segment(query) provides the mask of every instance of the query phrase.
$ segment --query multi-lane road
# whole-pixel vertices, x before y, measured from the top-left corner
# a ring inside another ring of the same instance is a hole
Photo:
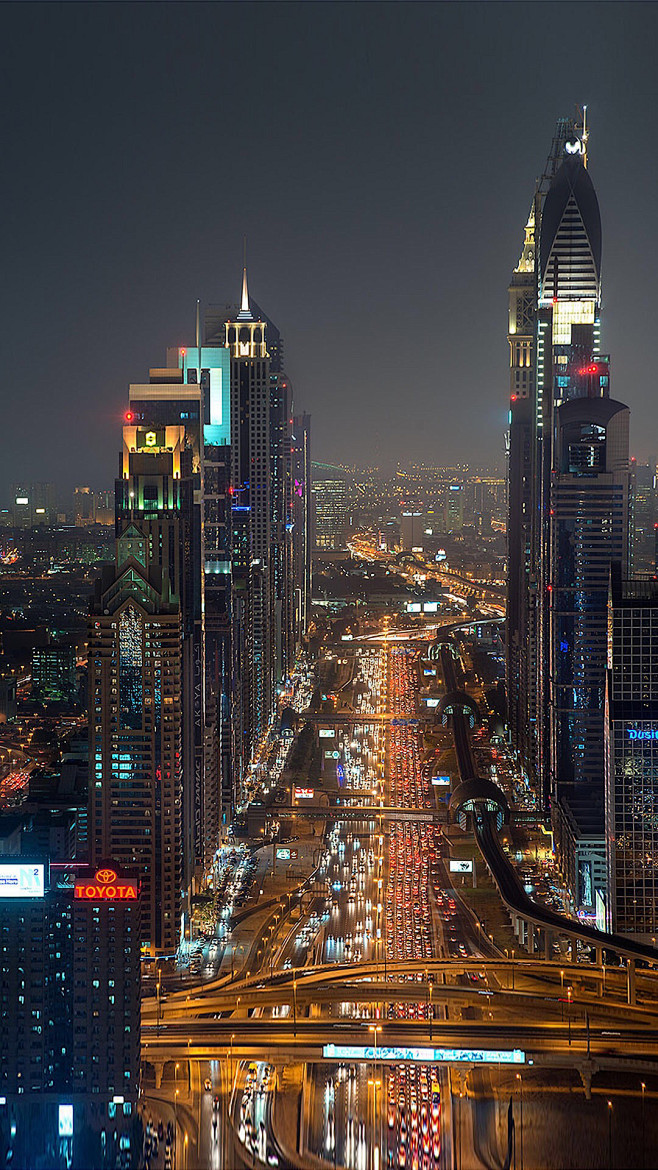
[[[471,1100],[454,1114],[446,1062],[419,1054],[416,1060],[392,1059],[386,1048],[530,1051],[537,1066],[558,1058],[574,1063],[633,1053],[637,1062],[652,1060],[652,1034],[636,1012],[624,1017],[620,1003],[606,1018],[595,975],[574,983],[565,1012],[563,974],[555,964],[509,962],[484,939],[450,882],[446,866],[448,843],[441,830],[431,783],[432,771],[418,718],[419,646],[386,642],[356,647],[353,683],[361,696],[358,713],[338,712],[332,728],[343,772],[338,810],[313,810],[327,819],[316,871],[298,918],[286,917],[273,931],[257,970],[216,978],[194,992],[168,997],[159,1025],[151,1007],[145,1007],[143,1037],[145,1059],[168,1070],[189,1061],[191,1093],[180,1093],[177,1168],[255,1165],[335,1166],[350,1169],[452,1170],[457,1142],[459,1166],[503,1164],[504,1156],[486,1069],[473,1076]],[[283,1081],[304,1093],[299,1110],[281,1108]],[[339,1059],[329,1044],[360,1047],[363,1056]],[[331,715],[323,713],[322,725],[332,727]],[[462,1147],[470,1142],[469,1162]]]

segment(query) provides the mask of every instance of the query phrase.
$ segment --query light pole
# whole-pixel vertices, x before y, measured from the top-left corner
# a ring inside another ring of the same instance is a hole
[[[608,1112],[608,1160],[609,1170],[612,1170],[612,1115],[613,1109],[612,1100],[607,1100]]]
[[[296,993],[296,977],[297,976],[293,975],[293,1013],[294,1033],[294,1037],[296,1040],[297,1032],[297,1016]]]
[[[568,998],[568,1041],[570,1047],[571,1045],[571,1011],[570,1011],[572,999],[572,989],[570,985],[567,990]]]
[[[642,1106],[642,1164],[644,1169],[646,1159],[644,1149],[645,1149],[644,1144],[644,1095],[646,1091],[646,1086],[643,1080],[642,1085]]]
[[[187,1170],[187,1162],[188,1140],[188,1135],[186,1131],[184,1137],[184,1170]]]
[[[375,1080],[377,1073],[377,1034],[381,1029],[381,1025],[369,1025],[369,1031],[373,1033],[374,1041],[373,1076],[373,1083],[374,1087],[373,1098],[373,1138],[377,1128],[376,1095],[376,1086],[380,1084],[380,1081]],[[375,1149],[375,1154],[374,1169],[378,1170],[379,1157],[379,1153],[381,1142],[377,1142]]]
[[[372,1162],[373,1170],[379,1170],[379,1145],[374,1140],[375,1135],[377,1112],[376,1095],[377,1089],[381,1086],[381,1081],[373,1079],[368,1081],[368,1088],[373,1087],[373,1122],[372,1126],[373,1142],[373,1160]]]
[[[523,1082],[521,1074],[516,1074],[516,1077],[519,1082],[520,1094],[520,1152],[521,1170],[524,1170],[523,1134]]]
[[[428,984],[429,992],[429,1030],[430,1046],[433,1042],[433,1010],[432,997],[433,985],[430,980]]]

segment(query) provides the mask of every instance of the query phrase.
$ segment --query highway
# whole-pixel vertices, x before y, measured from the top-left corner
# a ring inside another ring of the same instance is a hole
[[[325,821],[324,837],[299,917],[285,916],[270,932],[261,956],[250,955],[250,976],[225,974],[167,997],[159,1023],[154,1001],[144,1003],[142,1036],[144,1058],[161,1074],[166,1097],[173,1067],[190,1068],[191,1095],[178,1103],[190,1142],[188,1166],[228,1167],[278,1165],[340,1167],[346,1170],[453,1170],[456,1141],[462,1167],[503,1166],[504,1155],[494,1080],[484,1067],[473,1073],[469,1102],[454,1097],[454,1086],[462,1083],[438,1050],[462,1051],[476,1064],[476,1050],[523,1052],[524,1070],[591,1068],[632,1069],[644,1077],[655,1067],[653,973],[638,972],[641,1005],[630,1010],[624,1003],[624,971],[569,963],[569,990],[564,987],[564,962],[506,959],[480,932],[445,870],[449,849],[430,783],[432,768],[418,715],[420,646],[389,641],[358,646],[354,681],[366,695],[358,714],[318,717],[319,725],[332,728],[344,775],[339,806],[296,809],[307,821]],[[464,771],[475,773],[466,718],[439,732],[438,754],[454,742]],[[362,1056],[341,1059],[331,1044],[358,1048]],[[390,1049],[421,1049],[417,1060],[408,1061]]]

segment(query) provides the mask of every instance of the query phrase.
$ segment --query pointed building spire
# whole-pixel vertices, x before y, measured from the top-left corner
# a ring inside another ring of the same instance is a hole
[[[241,303],[240,309],[237,320],[254,320],[250,309],[248,292],[247,269],[247,238],[245,234],[243,238],[243,277]]]

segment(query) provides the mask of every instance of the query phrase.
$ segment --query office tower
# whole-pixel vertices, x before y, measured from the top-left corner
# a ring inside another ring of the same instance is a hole
[[[531,777],[536,781],[545,814],[550,808],[560,861],[581,912],[592,913],[592,904],[581,896],[575,859],[586,840],[596,884],[600,879],[603,853],[603,788],[602,719],[605,660],[605,583],[613,557],[628,565],[630,498],[627,409],[609,399],[609,359],[600,353],[601,225],[597,199],[587,168],[587,129],[559,120],[547,165],[526,226],[524,249],[510,288],[509,337],[511,365],[509,454],[507,673],[511,736]]]
[[[313,461],[312,467],[313,539],[313,547],[315,551],[344,548],[347,539],[348,525],[347,474],[343,468]]]
[[[311,458],[310,415],[303,413],[293,418],[292,452],[293,466],[293,549],[294,567],[293,571],[296,599],[296,643],[299,644],[307,629],[310,618],[310,609],[312,593],[311,518]]]
[[[544,172],[538,185],[525,226],[523,248],[509,287],[508,338],[510,357],[510,403],[507,460],[508,486],[507,559],[506,670],[509,727],[512,739],[530,775],[541,782],[538,690],[539,682],[539,594],[541,453],[542,425],[542,401],[537,389],[538,267],[538,239],[543,201],[563,157],[570,126],[569,119],[559,119]]]
[[[629,569],[635,574],[653,573],[655,560],[655,544],[654,531],[656,498],[655,487],[655,466],[638,463],[634,458],[631,462],[632,478],[632,493],[631,498],[632,518],[629,522],[629,537],[632,559]]]
[[[658,933],[658,740],[658,581],[647,579],[626,580],[620,563],[612,566],[610,589],[611,629],[609,668],[607,679],[606,742],[607,751],[606,826],[608,881],[606,916],[608,928],[650,943]]]
[[[76,526],[83,526],[95,523],[95,494],[90,487],[86,486],[74,488],[73,498],[74,520]]]
[[[137,875],[142,885],[141,939],[144,950],[151,954],[173,953],[180,937],[181,877],[182,718],[181,700],[182,662],[181,596],[176,590],[176,555],[159,565],[148,528],[129,520],[117,538],[115,566],[108,566],[97,583],[89,620],[89,829],[92,864],[100,867],[109,861]],[[164,510],[177,508],[183,483],[177,461],[180,451],[173,442],[167,454],[171,464]],[[158,501],[147,495],[147,476],[141,503],[150,497],[154,511]]]
[[[292,390],[283,365],[283,341],[276,326],[249,296],[245,268],[240,304],[208,309],[205,314],[205,340],[210,352],[222,353],[230,364],[230,513],[232,700],[231,706],[233,797],[236,804],[244,800],[249,764],[266,731],[275,708],[278,689],[290,672],[295,646],[295,609],[292,418]]]
[[[402,551],[409,552],[413,550],[422,550],[425,524],[425,518],[423,513],[419,511],[402,511],[400,525],[400,547]]]
[[[53,484],[40,482],[15,484],[12,488],[12,502],[13,524],[17,527],[29,527],[53,522],[56,514],[55,491]]]
[[[39,702],[57,702],[71,705],[77,701],[78,693],[76,670],[76,657],[74,647],[54,644],[43,646],[33,646],[32,651],[31,688],[31,698]]]
[[[464,520],[464,489],[462,484],[450,484],[447,489],[444,506],[445,528],[448,533],[462,531]]]
[[[104,868],[97,873],[88,866],[68,863],[48,865],[48,859],[17,857],[0,860],[0,989],[3,1009],[0,1024],[0,1126],[12,1152],[6,1163],[18,1166],[55,1165],[133,1167],[141,1152],[131,1149],[139,1090],[140,1039],[140,889],[134,876]]]
[[[183,813],[183,888],[189,892],[207,871],[217,846],[223,801],[222,782],[227,789],[229,765],[227,715],[230,674],[228,663],[228,594],[231,587],[227,552],[226,491],[228,424],[228,366],[219,352],[196,348],[172,348],[167,351],[167,367],[150,369],[148,384],[131,384],[129,391],[129,421],[146,428],[180,427],[193,491],[186,495],[185,541],[177,547],[187,563],[187,587],[182,606],[183,652],[183,766],[184,788]]]
[[[604,701],[608,643],[608,590],[611,562],[621,562],[626,573],[629,487],[629,408],[608,398],[575,398],[561,404],[555,411],[555,445],[550,497],[549,636],[549,705],[552,812],[556,846],[578,909],[587,915],[595,913],[595,892],[605,880],[604,800],[605,780]]]

